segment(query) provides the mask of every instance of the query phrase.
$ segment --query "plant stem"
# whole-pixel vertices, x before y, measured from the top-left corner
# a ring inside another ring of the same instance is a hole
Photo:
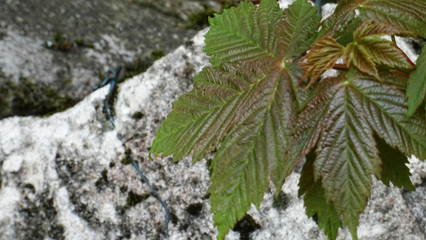
[[[333,69],[347,71],[350,69],[344,64],[335,64],[333,67]]]

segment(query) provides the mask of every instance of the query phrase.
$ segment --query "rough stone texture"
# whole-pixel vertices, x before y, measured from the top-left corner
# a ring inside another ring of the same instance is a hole
[[[208,64],[208,59],[202,52],[204,30],[198,34],[190,44],[185,45],[155,63],[148,71],[121,84],[115,104],[116,118],[116,128],[112,129],[102,110],[102,106],[107,87],[90,94],[74,107],[46,118],[32,117],[13,117],[0,120],[0,239],[162,239],[163,211],[160,204],[149,193],[147,186],[142,183],[131,165],[123,163],[126,149],[130,150],[153,185],[168,204],[173,214],[169,228],[170,239],[214,239],[217,232],[213,226],[212,216],[206,191],[209,184],[209,178],[205,159],[192,166],[190,156],[175,165],[167,158],[159,158],[151,162],[147,155],[156,130],[171,108],[171,102],[180,95],[190,90],[193,76]],[[425,239],[426,219],[425,209],[426,195],[425,188],[426,164],[416,159],[409,159],[413,183],[418,187],[414,193],[395,188],[389,188],[374,180],[371,199],[361,217],[358,233],[361,240],[411,239],[416,240]],[[266,194],[259,210],[252,207],[248,213],[260,227],[251,232],[249,239],[259,240],[268,239],[322,240],[326,239],[313,220],[306,217],[301,199],[297,198],[297,185],[300,174],[295,172],[288,177],[281,191],[279,200],[273,200],[274,187]],[[226,240],[243,239],[238,231],[230,231]],[[350,239],[349,232],[345,229],[340,231],[339,240]]]
[[[215,233],[205,196],[208,183],[208,172],[203,161],[192,167],[188,158],[177,164],[171,164],[169,159],[162,159],[152,162],[147,159],[147,149],[153,138],[153,133],[170,109],[170,102],[190,88],[193,75],[208,61],[201,51],[202,34],[198,36],[195,45],[180,48],[174,53],[157,62],[143,77],[137,77],[122,84],[116,104],[117,126],[113,131],[102,111],[103,101],[107,88],[95,92],[67,111],[55,114],[48,118],[24,117],[14,117],[5,119],[0,122],[0,158],[2,187],[0,191],[0,239],[25,239],[29,236],[36,236],[71,239],[155,239],[159,238],[163,221],[163,210],[154,197],[150,197],[135,206],[129,206],[128,197],[134,194],[142,195],[149,192],[147,187],[141,183],[132,166],[123,164],[125,147],[132,149],[133,155],[140,160],[141,167],[153,184],[169,204],[177,222],[171,225],[170,232],[174,239],[185,239],[190,235],[213,237]],[[185,209],[191,204],[202,203],[203,207],[199,218],[189,214]],[[142,118],[137,121],[131,116],[138,111],[142,112]]]
[[[15,97],[3,92],[16,92],[23,88],[20,83],[23,78],[43,87],[57,91],[59,95],[68,97],[74,100],[80,100],[89,93],[94,85],[100,83],[107,69],[120,65],[124,66],[128,73],[143,71],[145,65],[152,65],[152,53],[156,51],[168,53],[191,38],[202,26],[191,17],[207,19],[206,11],[221,11],[222,4],[233,1],[185,0],[73,0],[68,1],[56,0],[42,0],[20,1],[1,0],[0,5],[0,102],[0,118],[16,115],[43,115],[47,112],[17,111],[12,102]],[[55,44],[54,36],[62,32],[63,41],[72,48],[68,51],[55,51],[46,47],[46,43]],[[58,108],[62,110],[76,101]],[[25,103],[19,103],[28,106],[32,101]],[[44,101],[38,104],[49,104]],[[11,85],[10,83],[18,84],[18,86]]]

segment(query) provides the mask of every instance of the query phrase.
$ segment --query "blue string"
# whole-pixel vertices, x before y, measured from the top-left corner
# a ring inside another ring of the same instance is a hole
[[[93,92],[100,88],[106,86],[104,85],[110,84],[110,87],[104,101],[104,107],[108,115],[111,124],[115,127],[115,121],[109,103],[108,103],[112,93],[116,86],[117,86],[118,76],[121,70],[120,65],[119,67],[110,69],[107,72],[107,76],[102,82],[99,87],[97,86],[93,87]],[[148,186],[150,190],[152,195],[160,202],[164,210],[165,214],[164,227],[164,231],[167,239],[169,239],[168,230],[168,224],[170,220],[170,214],[166,202],[162,199],[158,193],[152,186],[149,181],[143,173],[139,167],[138,163],[134,161],[134,159],[129,155],[127,156],[132,160],[132,164],[136,170],[138,174],[142,179],[144,183]]]
[[[118,76],[121,70],[120,66],[116,67],[118,68],[113,68],[108,70],[107,73],[108,76],[103,80],[99,87],[97,86],[93,87],[93,91],[95,91],[100,88],[110,83],[110,87],[108,92],[106,96],[105,95],[104,106],[105,110],[107,113],[110,121],[113,127],[115,127],[115,122],[114,118],[112,114],[111,108],[108,102],[109,102],[112,93],[116,86],[117,86]]]
[[[160,202],[163,207],[165,214],[164,227],[164,231],[167,239],[169,238],[168,233],[168,224],[170,220],[170,214],[166,203],[161,197],[158,193],[151,185],[149,181],[145,175],[143,173],[139,167],[138,163],[134,161],[134,159],[129,155],[130,158],[132,162],[132,164],[136,170],[138,174],[149,188],[153,196]]]
[[[111,108],[109,104],[109,100],[111,96],[112,91],[113,91],[117,84],[117,82],[116,80],[112,80],[110,84],[110,88],[105,98],[104,106],[107,113],[109,117],[109,119],[113,127],[115,127],[115,122],[114,118],[112,114]]]

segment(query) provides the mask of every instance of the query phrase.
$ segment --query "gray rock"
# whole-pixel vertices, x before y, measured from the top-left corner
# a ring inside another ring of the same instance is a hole
[[[191,78],[209,61],[201,52],[202,34],[200,34],[193,45],[181,47],[172,54],[157,62],[143,77],[139,76],[122,84],[116,101],[117,126],[113,131],[101,110],[107,87],[95,92],[67,111],[55,114],[48,118],[26,117],[12,117],[0,121],[0,158],[2,187],[0,191],[0,239],[27,239],[32,236],[38,238],[95,239],[135,238],[140,239],[157,239],[160,235],[163,222],[163,210],[154,197],[149,197],[138,204],[133,203],[132,197],[149,193],[147,187],[142,183],[131,165],[126,165],[121,162],[126,148],[131,149],[149,179],[169,204],[177,222],[171,225],[170,232],[174,239],[180,235],[183,240],[192,235],[213,238],[215,232],[205,195],[208,184],[208,172],[203,161],[192,167],[189,158],[177,164],[171,164],[169,159],[160,159],[153,162],[148,160],[147,152],[153,138],[154,131],[170,110],[170,102],[186,91],[191,87]],[[189,205],[202,203],[200,217],[195,217],[186,211]],[[136,112],[141,112],[143,117],[136,121],[132,116]]]
[[[0,5],[0,82],[0,119],[9,116],[45,115],[64,110],[78,101],[91,92],[91,87],[100,82],[109,68],[122,65],[128,76],[143,72],[158,56],[169,52],[190,39],[200,29],[207,18],[206,14],[221,11],[225,1],[189,0],[182,1],[166,0],[134,0],[130,1],[114,0],[71,1],[53,0],[34,0],[30,1],[3,1]],[[42,101],[45,94],[53,101]],[[26,88],[31,88],[30,93],[24,92]],[[28,86],[27,81],[36,87]],[[58,103],[66,98],[65,103]]]
[[[190,156],[175,164],[168,158],[159,158],[149,161],[148,154],[156,130],[171,109],[171,104],[177,97],[191,89],[193,76],[208,64],[208,59],[202,52],[204,30],[197,35],[191,43],[180,47],[172,53],[155,62],[148,71],[124,82],[120,86],[115,104],[116,128],[112,129],[102,110],[103,101],[108,87],[96,91],[68,110],[46,118],[32,117],[13,117],[0,120],[0,239],[163,239],[162,231],[164,214],[161,205],[149,193],[148,187],[142,183],[131,165],[126,163],[126,151],[130,150],[153,185],[168,204],[173,215],[169,228],[170,239],[215,239],[217,231],[213,226],[212,216],[206,191],[210,183],[205,159],[192,166]],[[361,239],[412,239],[417,240],[425,239],[425,202],[424,179],[426,175],[426,163],[410,158],[410,167],[413,183],[419,187],[415,192],[407,192],[393,187],[389,188],[374,180],[371,198],[361,219],[358,232]],[[300,173],[292,173],[284,184],[279,202],[273,199],[274,185],[265,196],[263,202],[258,210],[253,206],[248,213],[260,227],[250,234],[251,239],[259,240],[268,239],[327,239],[313,220],[306,217],[302,200],[297,197],[297,185]],[[339,239],[351,239],[348,229],[340,230]],[[227,235],[227,240],[240,239],[240,233],[232,231]]]

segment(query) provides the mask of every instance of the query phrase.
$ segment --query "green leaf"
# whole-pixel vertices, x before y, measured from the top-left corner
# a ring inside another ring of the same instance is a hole
[[[318,211],[322,207],[334,207],[338,216],[342,216],[343,223],[348,226],[351,232],[353,239],[357,239],[356,232],[359,215],[364,210],[366,199],[370,196],[371,182],[371,175],[375,175],[386,183],[392,182],[396,185],[411,189],[408,178],[409,173],[403,165],[407,159],[403,160],[395,152],[401,152],[407,155],[415,154],[420,159],[425,159],[426,147],[426,121],[417,115],[409,119],[405,117],[407,110],[407,105],[404,99],[404,80],[402,75],[378,72],[384,83],[377,82],[373,77],[361,73],[352,68],[347,74],[343,73],[337,77],[325,79],[314,87],[311,93],[315,95],[299,115],[294,135],[290,141],[290,157],[298,160],[309,153],[316,146],[316,159],[313,165],[313,170],[314,183],[307,177],[310,173],[306,173],[301,180],[301,192],[313,194],[319,199],[317,203],[313,202],[305,202],[309,216],[316,213],[320,216]],[[321,200],[321,194],[308,189],[311,184],[315,184],[320,181],[326,201]],[[324,225],[329,236],[333,237],[333,229],[337,226],[337,222],[329,223]],[[396,159],[390,159],[388,153],[395,155]],[[380,139],[384,139],[387,145],[383,145]],[[324,222],[332,215],[326,215]],[[307,165],[306,172],[311,171]],[[380,140],[375,139],[376,133]],[[390,147],[397,150],[390,151]],[[395,170],[395,166],[401,169]]]
[[[173,154],[174,162],[193,152],[193,162],[197,161],[213,150],[217,151],[210,167],[212,184],[209,189],[214,222],[219,231],[218,239],[222,239],[236,222],[243,217],[252,204],[259,206],[270,180],[280,188],[285,178],[292,170],[296,163],[288,159],[286,155],[288,140],[292,132],[298,108],[306,99],[302,97],[299,102],[295,96],[298,90],[295,86],[302,76],[301,67],[292,62],[294,58],[306,51],[311,43],[319,20],[317,9],[305,0],[298,0],[286,10],[287,16],[283,16],[275,0],[263,0],[257,8],[250,3],[241,3],[240,7],[227,10],[221,15],[217,15],[210,21],[212,25],[210,30],[206,35],[206,43],[205,52],[211,56],[211,61],[214,67],[206,67],[194,79],[194,89],[172,104],[172,111],[157,132],[150,153],[162,153],[167,156]]]
[[[225,9],[222,15],[215,14],[214,18],[209,18],[210,30],[205,36],[205,44],[204,51],[211,57],[210,61],[214,67],[226,62],[229,63],[256,59],[268,56],[277,59],[282,58],[284,54],[280,48],[280,35],[276,31],[282,31],[283,20],[282,17],[282,11],[275,1],[269,0],[263,1],[258,7],[249,2],[241,2],[238,8]]]
[[[406,71],[412,70],[413,66],[406,55],[391,41],[382,38],[383,35],[400,33],[400,30],[386,23],[374,23],[371,21],[365,21],[354,33],[354,42],[348,44],[344,51],[343,58],[344,62],[349,66],[350,65],[354,66],[362,72],[375,77],[376,79],[381,80],[379,76],[378,69],[379,66]]]
[[[291,162],[300,162],[312,149],[316,144],[321,133],[325,125],[323,119],[327,113],[328,108],[333,104],[332,101],[333,97],[339,82],[343,81],[343,74],[338,77],[325,79],[314,86],[308,97],[309,101],[299,115],[297,121],[294,132],[289,141],[289,147],[288,151]]]
[[[318,10],[317,6],[312,7],[310,3],[306,1],[296,1],[290,6],[284,10],[283,16],[285,24],[283,24],[283,29],[279,31],[283,31],[281,42],[282,46],[285,50],[285,60],[290,59],[293,57],[298,57],[309,49],[314,41],[316,35],[315,33],[318,27],[321,16],[317,14]]]
[[[303,64],[304,70],[304,75],[302,79],[304,79],[308,76],[310,76],[310,81],[308,87],[315,83],[325,71],[332,68],[336,62],[343,54],[344,47],[337,43],[332,37],[328,36],[324,36],[323,38],[313,44],[311,48],[309,53],[304,57],[307,61]]]
[[[374,132],[390,146],[397,149],[407,156],[413,154],[420,159],[426,159],[426,120],[418,115],[413,115],[411,118],[407,119],[408,106],[406,100],[405,94],[400,88],[390,84],[379,83],[372,78],[366,75],[358,73],[353,73],[351,77],[359,80],[353,82],[352,86],[357,89],[362,96],[362,100],[363,104],[362,108],[369,123],[374,130]],[[380,74],[385,83],[407,80],[402,75],[394,74],[388,74],[386,75]],[[395,78],[393,79],[385,79],[387,78]],[[401,77],[401,80],[396,79]]]
[[[294,117],[296,106],[286,93],[291,85],[291,80],[286,72],[275,68],[267,75],[261,78],[242,94],[238,98],[236,106],[238,113],[233,118],[234,125],[230,129],[215,155],[211,167],[213,171],[211,177],[212,183],[209,189],[214,222],[219,231],[218,239],[222,239],[229,229],[235,224],[237,220],[242,218],[252,202],[258,207],[263,198],[263,193],[268,189],[268,174],[273,181],[277,183],[277,175],[290,172],[295,165],[290,162],[284,162],[285,156],[285,148]]]
[[[319,34],[315,33],[319,18],[316,8],[305,0],[297,0],[283,13],[274,0],[262,0],[258,7],[246,2],[210,19],[211,27],[206,36],[206,45],[204,50],[211,58],[212,67],[206,67],[195,77],[193,90],[172,104],[172,110],[157,132],[150,153],[173,155],[174,162],[191,153],[194,163],[216,149],[215,155],[210,167],[212,184],[209,188],[211,206],[215,226],[219,229],[218,239],[223,239],[233,225],[243,217],[252,204],[259,206],[271,180],[279,190],[285,179],[295,166],[302,158],[311,153],[302,174],[301,191],[304,195],[308,215],[318,214],[320,226],[330,238],[335,238],[338,228],[344,225],[349,226],[353,239],[357,238],[356,231],[359,215],[363,210],[370,193],[372,174],[384,181],[407,187],[405,171],[393,171],[391,167],[404,165],[400,158],[390,160],[385,154],[389,147],[408,155],[413,154],[422,159],[426,158],[426,121],[417,114],[406,118],[408,108],[404,94],[407,80],[395,68],[403,71],[410,67],[401,61],[396,48],[386,51],[392,44],[382,42],[381,36],[392,27],[380,25],[358,28],[358,33],[352,36],[356,43],[346,45],[346,60],[359,69],[364,63],[367,75],[351,67],[349,71],[336,77],[324,79],[304,93],[298,89],[303,74],[297,62],[317,37],[336,35],[335,40],[346,42],[351,38],[338,36],[342,33],[341,29],[353,29],[359,22],[355,10],[363,11],[381,1],[375,0],[356,1],[343,0],[336,14],[341,14],[342,19],[332,17],[324,23]],[[334,55],[313,72],[322,72],[336,58],[338,50],[325,49]],[[409,12],[402,15],[394,21],[408,21]],[[413,31],[411,24],[406,28],[396,25],[404,31]],[[401,7],[392,0],[388,6]],[[375,139],[375,134],[388,145]],[[340,48],[335,41],[332,46]],[[393,18],[387,22],[392,24]]]
[[[373,20],[377,22],[386,22],[407,32],[413,32],[412,36],[416,37],[416,35],[421,37],[426,38],[426,5],[424,0],[365,0],[359,5],[360,17],[364,20]]]
[[[179,97],[177,101],[172,104],[173,110],[167,117],[156,134],[156,137],[151,148],[151,153],[162,153],[167,156],[168,155],[174,154],[174,161],[178,161],[183,157],[194,151],[193,160],[195,162],[201,159],[215,148],[233,125],[233,119],[238,110],[235,105],[237,104],[239,96],[249,87],[251,83],[264,76],[263,68],[254,69],[254,72],[242,72],[237,69],[242,68],[253,68],[253,64],[245,64],[237,65],[225,65],[219,69],[208,67],[204,68],[194,79],[194,89],[187,94]],[[265,66],[267,70],[270,67]]]
[[[351,42],[353,43],[348,44],[345,49],[344,51],[343,58],[344,63],[348,66],[353,66],[357,68],[358,70],[371,76],[373,76],[377,79],[380,80],[378,70],[375,63],[372,58],[371,54],[367,47],[362,45],[359,45],[355,42]]]
[[[382,65],[390,68],[403,70],[404,71],[408,71],[414,68],[410,61],[409,63],[408,57],[396,46],[396,44],[391,41],[386,40],[382,38],[376,37],[376,35],[371,35],[361,38],[358,43],[366,48],[367,53],[376,64]]]
[[[338,43],[344,46],[346,46],[346,45],[354,40],[353,35],[354,31],[356,30],[358,26],[360,26],[363,21],[358,17],[354,18],[348,23],[348,24],[344,26],[344,31],[339,33],[339,35],[335,36]]]
[[[386,22],[402,30],[404,35],[409,35],[413,37],[421,37],[426,38],[426,26],[425,22],[426,16],[426,5],[423,0],[340,0],[336,8],[335,12],[322,23],[320,32],[317,38],[317,40],[326,35],[334,37],[340,44],[344,44],[350,41],[345,40],[348,36],[344,34],[354,27],[354,25],[361,23],[356,19],[371,20],[375,22]],[[355,10],[359,11],[359,17],[357,17]]]
[[[311,151],[306,157],[306,163],[304,164],[299,182],[299,192],[298,194],[300,198],[304,193],[304,205],[306,209],[306,213],[308,217],[318,216],[318,224],[320,228],[324,230],[324,232],[330,240],[335,240],[337,236],[339,228],[342,228],[342,222],[340,221],[340,217],[332,203],[326,199],[325,195],[324,190],[321,184],[321,179],[314,181],[314,171],[315,151]]]
[[[343,216],[344,222],[350,229],[353,239],[356,239],[356,230],[358,223],[359,214],[363,211],[366,203],[366,197],[369,197],[371,186],[371,174],[379,175],[379,160],[371,130],[365,117],[360,111],[362,104],[360,97],[349,85],[339,83],[339,87],[333,97],[332,103],[328,109],[324,119],[325,125],[318,142],[317,159],[314,165],[314,176],[317,181],[321,176],[326,198],[334,203],[338,213]]]
[[[379,150],[379,155],[382,161],[382,169],[380,179],[385,185],[390,186],[391,181],[395,186],[402,187],[414,191],[415,187],[413,186],[409,177],[411,174],[408,167],[405,164],[409,163],[407,157],[399,151],[389,146],[385,141],[381,139],[377,136],[375,136],[376,143]]]
[[[352,0],[337,0],[333,2],[337,2],[337,5],[335,9],[335,12],[339,12],[346,8],[351,6],[355,6],[357,5],[356,1]],[[326,0],[325,2],[327,2]]]
[[[298,111],[302,110],[305,105],[309,102],[310,93],[309,89],[301,91],[298,89],[303,89],[303,86],[300,85],[304,83],[302,82],[301,82],[303,75],[303,71],[302,67],[298,64],[286,64],[286,68],[285,68],[290,77],[292,81],[293,92],[292,90],[292,92],[297,103],[298,107],[297,106],[297,111]]]
[[[318,40],[324,36],[331,36],[339,41],[339,37],[349,29],[345,29],[350,26],[354,21],[356,17],[355,10],[357,6],[356,4],[346,0],[347,1],[339,1],[339,2],[334,13],[326,19],[321,23],[321,28],[316,40]]]
[[[299,55],[308,50],[313,41],[314,34],[320,19],[317,9],[305,0],[300,0],[295,2],[283,12],[274,0],[264,0],[258,7],[248,2],[242,2],[238,8],[226,9],[222,15],[217,15],[209,20],[211,26],[209,31],[206,35],[204,51],[211,57],[210,61],[215,67],[225,62],[230,63],[240,61],[247,61],[268,56],[281,61],[285,61],[291,58]]]
[[[410,75],[408,81],[407,93],[409,109],[408,112],[408,116],[411,117],[419,106],[426,101],[426,48],[423,48],[417,60],[416,64],[416,68]]]
[[[366,20],[357,28],[353,34],[355,39],[358,40],[362,39],[363,37],[367,37],[370,35],[378,35],[382,36],[387,35],[396,35],[401,34],[404,32],[391,24],[382,22],[383,23],[375,23],[371,20]]]

